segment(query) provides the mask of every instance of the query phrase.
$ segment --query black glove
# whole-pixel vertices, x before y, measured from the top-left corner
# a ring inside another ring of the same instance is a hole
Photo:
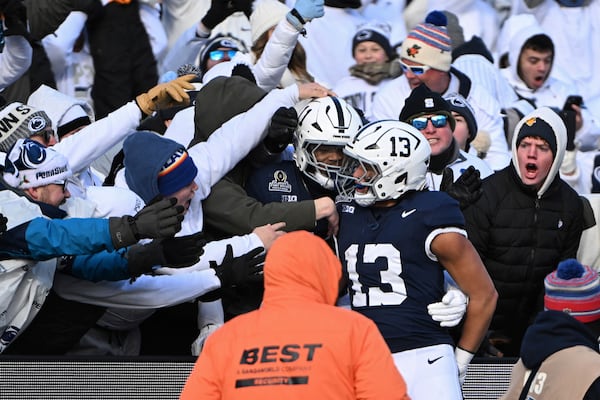
[[[0,234],[6,232],[7,228],[7,224],[8,220],[4,215],[0,213]]]
[[[181,228],[181,221],[183,220],[184,206],[175,206],[177,201],[174,197],[151,202],[134,216],[113,217],[109,218],[109,228],[114,247],[120,248],[132,245],[143,238],[164,238],[174,236]]]
[[[209,266],[215,270],[217,276],[221,282],[221,288],[239,286],[247,282],[258,282],[262,280],[262,275],[263,263],[265,259],[265,255],[261,254],[265,248],[259,247],[239,257],[233,257],[232,245],[227,245],[226,252],[221,264],[217,265],[216,261],[210,261]]]
[[[131,277],[134,278],[148,272],[151,272],[154,266],[160,266],[178,268],[187,267],[196,264],[204,251],[205,242],[202,232],[194,234],[180,237],[174,237],[163,239],[159,239],[143,245],[137,244],[130,247],[127,252],[128,266]]]
[[[298,116],[296,110],[292,107],[280,107],[272,116],[267,135],[264,140],[264,143],[267,149],[272,153],[281,153],[292,141],[294,132],[298,124]]]
[[[101,1],[97,0],[71,0],[71,6],[73,11],[82,11],[88,15],[88,21],[94,19],[102,14],[103,10],[103,6]]]
[[[576,131],[576,112],[572,110],[568,110],[564,111],[560,111],[560,115],[565,125],[567,133],[567,137],[566,150],[569,151],[575,150],[575,146],[574,142]]]
[[[481,184],[480,172],[472,166],[469,166],[455,182],[454,182],[452,169],[448,167],[444,169],[440,187],[440,191],[446,192],[460,203],[460,208],[464,209],[479,199],[483,192]]]
[[[4,0],[0,2],[0,11],[4,16],[4,22],[7,29],[4,33],[5,36],[23,36],[29,39],[29,32],[27,28],[27,14],[26,7],[22,0]]]
[[[236,11],[235,5],[233,0],[211,0],[211,4],[210,8],[205,15],[201,20],[202,24],[207,28],[211,30],[220,23]]]
[[[250,18],[250,16],[252,12],[252,8],[253,0],[233,0],[234,6],[236,10],[237,11],[241,11],[245,14],[247,18]]]

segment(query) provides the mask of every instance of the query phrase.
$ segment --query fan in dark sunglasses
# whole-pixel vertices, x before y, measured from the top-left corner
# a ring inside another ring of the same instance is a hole
[[[439,128],[444,127],[447,123],[448,119],[446,115],[440,114],[432,115],[427,117],[425,116],[413,118],[410,122],[411,122],[412,126],[419,130],[425,129],[427,127],[428,121],[431,121],[434,127]]]

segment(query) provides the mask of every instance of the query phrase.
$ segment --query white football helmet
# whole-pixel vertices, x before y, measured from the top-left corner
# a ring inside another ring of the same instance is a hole
[[[345,145],[352,140],[363,125],[361,117],[355,109],[340,98],[334,97],[316,98],[306,104],[299,113],[298,120],[298,126],[294,135],[294,158],[297,166],[303,173],[323,187],[330,190],[334,189],[337,173],[341,167],[343,156],[342,150]],[[338,160],[327,162],[319,162],[315,154],[317,150],[332,149],[331,145],[339,148],[339,155]]]
[[[408,191],[413,190],[422,190],[427,186],[426,177],[431,151],[429,144],[421,132],[409,124],[395,120],[383,120],[370,123],[362,128],[352,142],[347,144],[343,151],[347,157],[343,167],[339,174],[338,188],[343,197],[352,198],[360,205],[366,207],[380,201],[396,199]],[[364,173],[359,177],[352,176],[359,166]],[[347,185],[350,180],[355,185]]]

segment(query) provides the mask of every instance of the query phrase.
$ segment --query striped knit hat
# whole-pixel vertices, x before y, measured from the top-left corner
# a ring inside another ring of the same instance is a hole
[[[560,262],[557,269],[545,278],[545,291],[544,304],[546,309],[566,312],[581,322],[586,323],[594,322],[600,318],[600,278],[597,271],[593,270],[588,266],[584,266],[574,259],[569,259]]]
[[[403,42],[401,48],[400,57],[404,59],[413,61],[441,71],[449,71],[452,60],[452,51],[451,40],[447,30],[447,18],[441,11],[432,11],[427,16],[424,23],[418,25],[411,31]]]

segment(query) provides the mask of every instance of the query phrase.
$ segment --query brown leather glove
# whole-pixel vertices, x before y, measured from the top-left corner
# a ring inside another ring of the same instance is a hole
[[[157,110],[190,104],[190,98],[186,91],[195,89],[194,85],[189,82],[198,77],[194,74],[189,74],[177,78],[171,81],[157,85],[145,93],[141,94],[136,97],[136,101],[139,107],[145,115],[150,115]]]

